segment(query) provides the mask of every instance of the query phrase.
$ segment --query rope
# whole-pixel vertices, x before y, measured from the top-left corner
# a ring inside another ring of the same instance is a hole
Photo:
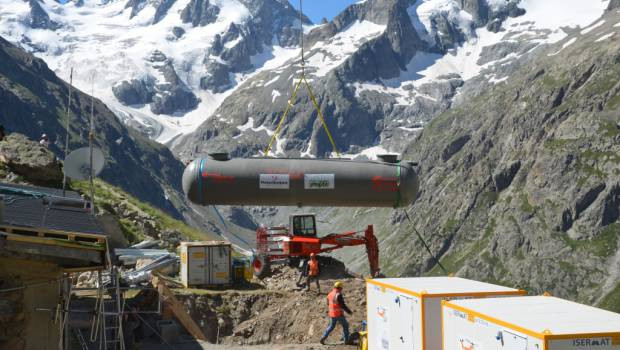
[[[265,150],[264,155],[268,155],[277,137],[296,98],[299,88],[303,82],[305,85],[312,102],[316,110],[321,123],[326,133],[334,151],[339,158],[340,154],[332,136],[328,128],[323,114],[318,103],[310,85],[307,80],[305,74],[305,64],[304,43],[303,38],[304,32],[303,27],[303,23],[302,0],[299,0],[300,37],[301,53],[301,68],[302,72],[290,98],[287,102],[287,105],[281,117],[277,127],[273,134],[267,147]]]
[[[268,155],[272,146],[275,141],[277,136],[279,133],[290,110],[292,106],[292,103],[296,97],[297,93],[302,82],[301,78],[298,83],[296,85],[294,89],[291,97],[287,102],[287,106],[274,133],[272,136],[270,141],[264,153],[266,157]]]
[[[231,230],[221,214],[215,205],[212,205],[213,208],[218,217],[226,229],[228,229],[228,233],[229,233],[240,241],[246,244],[251,250],[252,244],[246,240],[242,237],[236,234]],[[223,233],[221,234],[226,238]]]
[[[307,81],[304,74],[303,79],[304,81],[308,90],[309,95],[317,111],[318,115],[331,144],[333,149],[337,155],[340,158],[340,154],[332,136],[328,128],[321,110],[313,93],[308,82]]]
[[[406,217],[412,225],[413,229],[417,236],[428,252],[433,259],[446,275],[450,274],[448,272],[441,263],[432,252],[430,248],[422,236],[416,228],[414,223],[412,219],[410,217],[406,209],[402,209]]]

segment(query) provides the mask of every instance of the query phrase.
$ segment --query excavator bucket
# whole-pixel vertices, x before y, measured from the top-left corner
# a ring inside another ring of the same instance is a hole
[[[370,273],[373,278],[378,277],[380,273],[379,264],[379,252],[378,241],[374,234],[374,230],[372,225],[369,225],[365,232],[366,250],[369,261]]]

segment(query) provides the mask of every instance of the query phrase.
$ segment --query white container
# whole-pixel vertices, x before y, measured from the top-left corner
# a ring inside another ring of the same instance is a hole
[[[460,300],[443,302],[442,308],[443,322],[443,350],[479,350],[483,349],[522,350],[615,350],[620,349],[620,314],[615,313],[550,296],[532,296],[515,298]]]
[[[441,300],[525,295],[524,291],[456,277],[422,277],[413,278],[368,279],[366,284],[367,292],[367,313],[369,350],[378,350],[411,349],[418,350],[441,350]]]
[[[185,287],[198,286],[209,286],[226,285],[231,284],[232,280],[231,244],[224,241],[205,241],[201,242],[181,242],[181,279],[182,283]]]

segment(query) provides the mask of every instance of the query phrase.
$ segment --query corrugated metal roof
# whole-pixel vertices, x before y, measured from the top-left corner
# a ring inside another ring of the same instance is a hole
[[[40,187],[0,183],[0,194],[4,196],[4,218],[1,224],[13,226],[80,233],[105,234],[97,219],[91,215],[88,202],[84,201],[78,193],[73,191],[66,191],[66,197],[62,197],[62,190]]]

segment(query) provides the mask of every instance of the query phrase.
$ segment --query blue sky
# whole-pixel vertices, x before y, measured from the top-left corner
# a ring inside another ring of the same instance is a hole
[[[358,2],[360,0],[303,0],[303,12],[316,24],[320,23],[321,19],[324,17],[330,20],[351,4]],[[299,0],[289,0],[292,5],[297,9],[299,5]]]
[[[303,0],[303,12],[316,24],[320,23],[323,17],[324,17],[330,20],[337,15],[349,5],[359,1],[360,0]],[[299,5],[299,0],[289,0],[292,5],[297,9]],[[69,0],[59,0],[59,2],[64,3]]]

